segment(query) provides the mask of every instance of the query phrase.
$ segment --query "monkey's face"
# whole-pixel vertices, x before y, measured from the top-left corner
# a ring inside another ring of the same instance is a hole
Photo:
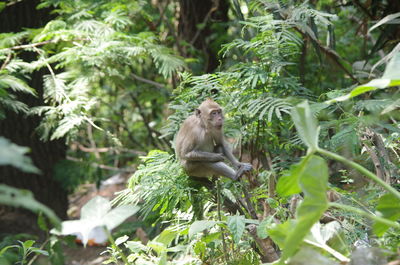
[[[220,108],[218,109],[211,109],[208,114],[208,121],[212,128],[218,129],[218,130],[222,129],[224,120],[223,114],[221,109]]]

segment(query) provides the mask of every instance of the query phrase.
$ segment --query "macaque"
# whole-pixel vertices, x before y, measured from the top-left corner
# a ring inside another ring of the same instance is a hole
[[[177,135],[175,148],[178,157],[187,174],[192,177],[204,178],[211,176],[220,176],[227,177],[233,180],[240,178],[243,174],[252,170],[252,165],[247,163],[240,163],[233,155],[229,145],[224,138],[223,129],[224,117],[220,105],[215,102],[211,99],[207,99],[196,109],[194,114],[188,117],[183,123]],[[236,170],[229,166],[223,161],[227,158]]]

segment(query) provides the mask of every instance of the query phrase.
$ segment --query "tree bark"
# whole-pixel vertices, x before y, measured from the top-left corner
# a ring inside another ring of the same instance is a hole
[[[25,173],[11,166],[4,167],[0,167],[0,182],[18,188],[27,189],[32,191],[36,199],[53,209],[60,218],[66,218],[66,212],[68,205],[67,191],[63,189],[62,185],[54,179],[54,167],[57,162],[65,158],[66,154],[66,147],[64,139],[53,141],[44,142],[40,140],[40,136],[35,130],[40,122],[41,118],[37,116],[28,116],[11,112],[6,112],[6,118],[0,121],[0,135],[19,145],[28,147],[32,150],[29,154],[36,166],[43,172],[39,175]],[[6,7],[0,14],[0,32],[17,32],[23,30],[23,28],[34,28],[44,26],[46,22],[50,20],[49,10],[35,8],[41,1],[36,0],[32,1],[26,1],[16,2]],[[36,89],[39,97],[36,98],[30,95],[17,95],[19,100],[31,107],[44,105],[43,98],[42,77],[45,71],[36,71],[31,76],[30,86]],[[1,224],[0,232],[29,232],[31,227],[22,227],[18,231],[18,221],[24,221],[22,216],[16,217],[15,223],[11,220],[4,218],[6,214],[3,210],[0,219]],[[36,55],[31,53],[25,53],[21,56],[27,61],[34,60]],[[19,210],[11,209],[13,213],[25,214],[23,210]],[[7,222],[11,222],[13,230],[7,227]]]
[[[202,52],[205,60],[205,72],[211,72],[218,67],[218,62],[217,53],[220,47],[213,48],[211,44],[212,40],[218,33],[213,31],[212,25],[216,22],[228,22],[228,14],[229,4],[227,0],[204,0],[200,1],[186,0],[180,0],[179,27],[178,25],[179,38],[186,41],[194,47]],[[185,50],[183,56],[188,56],[189,52]]]

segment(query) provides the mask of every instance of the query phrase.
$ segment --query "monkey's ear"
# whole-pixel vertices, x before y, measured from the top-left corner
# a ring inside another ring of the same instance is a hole
[[[195,109],[195,113],[196,117],[200,117],[201,112],[200,109]]]

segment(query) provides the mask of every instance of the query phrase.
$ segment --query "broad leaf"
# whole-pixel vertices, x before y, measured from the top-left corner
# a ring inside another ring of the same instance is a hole
[[[10,165],[15,167],[25,172],[40,174],[40,170],[34,166],[30,158],[25,155],[30,149],[26,147],[19,146],[11,142],[7,138],[0,137],[0,166],[5,165]]]
[[[196,234],[212,227],[218,222],[214,221],[206,220],[202,220],[200,221],[196,221],[192,224],[191,225],[189,229],[189,237],[191,237]]]
[[[297,250],[299,246],[303,241],[305,237],[309,232],[313,225],[317,222],[328,207],[328,202],[326,194],[328,179],[328,168],[324,159],[318,156],[310,155],[304,158],[299,169],[299,183],[304,195],[304,200],[297,209],[296,214],[296,225],[292,231],[286,237],[282,254],[281,260],[284,261],[293,255]]]
[[[392,221],[397,221],[400,217],[400,200],[392,194],[390,193],[384,195],[380,198],[377,206],[376,209],[382,217],[388,219]],[[375,222],[373,225],[373,229],[374,233],[378,236],[382,236],[387,230],[390,227],[380,222]]]
[[[175,230],[167,228],[158,235],[153,241],[156,241],[163,244],[165,247],[169,247],[168,246],[177,235],[181,233],[180,232],[179,230]]]
[[[369,33],[370,32],[376,28],[397,18],[400,17],[400,12],[396,12],[398,13],[391,14],[387,16],[382,19],[377,23],[369,29]]]
[[[356,87],[348,94],[325,102],[329,104],[333,103],[347,100],[367,92],[388,87],[399,86],[400,84],[400,52],[397,52],[392,58],[389,62],[382,77],[378,79],[374,79],[367,83]]]
[[[287,236],[287,235],[291,233],[295,227],[296,224],[294,219],[290,219],[285,222],[280,224],[272,224],[267,230],[268,235],[269,235],[274,242],[278,245],[280,249],[284,249]]]
[[[344,263],[348,263],[350,260],[345,256],[334,249],[327,245],[327,241],[332,238],[341,228],[340,222],[334,221],[323,226],[318,222],[314,224],[311,230],[311,234],[306,237],[305,242],[312,245],[320,248],[324,250],[332,255],[339,260]]]
[[[302,160],[299,164],[291,165],[290,170],[284,172],[282,177],[279,178],[276,189],[278,194],[282,196],[288,196],[302,192],[298,182],[300,172],[303,167],[301,164],[306,160]]]
[[[307,146],[311,152],[318,149],[319,128],[317,125],[317,121],[313,114],[307,101],[304,101],[292,109],[291,115],[296,127],[298,133],[301,139]]]
[[[227,225],[233,237],[234,242],[237,243],[239,242],[242,236],[245,229],[245,217],[243,216],[236,215],[234,216],[229,216],[227,220]]]
[[[262,239],[264,239],[268,237],[267,228],[273,224],[273,216],[269,216],[262,221],[257,228],[257,236],[261,238]]]
[[[2,184],[0,184],[0,204],[16,207],[22,207],[36,213],[42,212],[44,214],[48,217],[54,226],[60,227],[60,220],[51,209],[44,205],[34,199],[32,192],[27,190],[19,189]]]
[[[91,235],[93,235],[94,231],[99,231],[104,228],[110,231],[119,225],[127,218],[134,214],[139,210],[139,206],[126,205],[120,206],[111,210],[111,205],[108,200],[99,196],[96,196],[83,206],[81,212],[81,220],[63,221],[61,231],[53,230],[51,232],[56,234],[67,235],[81,235],[83,244],[86,245]]]

